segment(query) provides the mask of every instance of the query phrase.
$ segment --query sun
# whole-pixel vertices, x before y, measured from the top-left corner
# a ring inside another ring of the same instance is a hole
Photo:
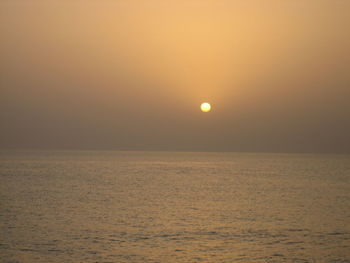
[[[200,107],[202,112],[209,112],[211,109],[211,105],[209,103],[205,102],[203,103],[202,103]]]

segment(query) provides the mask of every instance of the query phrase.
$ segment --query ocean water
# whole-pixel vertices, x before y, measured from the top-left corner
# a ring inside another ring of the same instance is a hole
[[[341,263],[350,262],[350,156],[344,155],[203,153],[139,152],[73,152],[0,152],[0,263],[43,263],[56,262],[63,263],[118,262],[252,262],[334,262]]]

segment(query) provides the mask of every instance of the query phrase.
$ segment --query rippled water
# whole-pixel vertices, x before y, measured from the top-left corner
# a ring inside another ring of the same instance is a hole
[[[9,263],[72,262],[279,262],[350,262],[350,157],[345,155],[316,155],[205,153],[117,152],[1,152],[0,157],[0,228],[0,248],[1,262]]]

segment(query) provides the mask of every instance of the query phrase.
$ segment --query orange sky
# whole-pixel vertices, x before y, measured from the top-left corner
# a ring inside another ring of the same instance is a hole
[[[2,128],[0,148],[141,149],[190,150],[350,152],[350,143],[347,138],[350,133],[350,104],[348,100],[350,93],[350,2],[337,0],[283,1],[138,1],[77,1],[43,1],[5,0],[0,3],[1,70],[0,75],[0,123]],[[198,110],[202,101],[212,102],[213,111],[205,115]]]

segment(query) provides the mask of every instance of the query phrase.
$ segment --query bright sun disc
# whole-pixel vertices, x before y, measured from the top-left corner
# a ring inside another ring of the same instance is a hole
[[[201,108],[202,112],[209,112],[211,109],[211,105],[208,103],[206,102],[201,104]]]

